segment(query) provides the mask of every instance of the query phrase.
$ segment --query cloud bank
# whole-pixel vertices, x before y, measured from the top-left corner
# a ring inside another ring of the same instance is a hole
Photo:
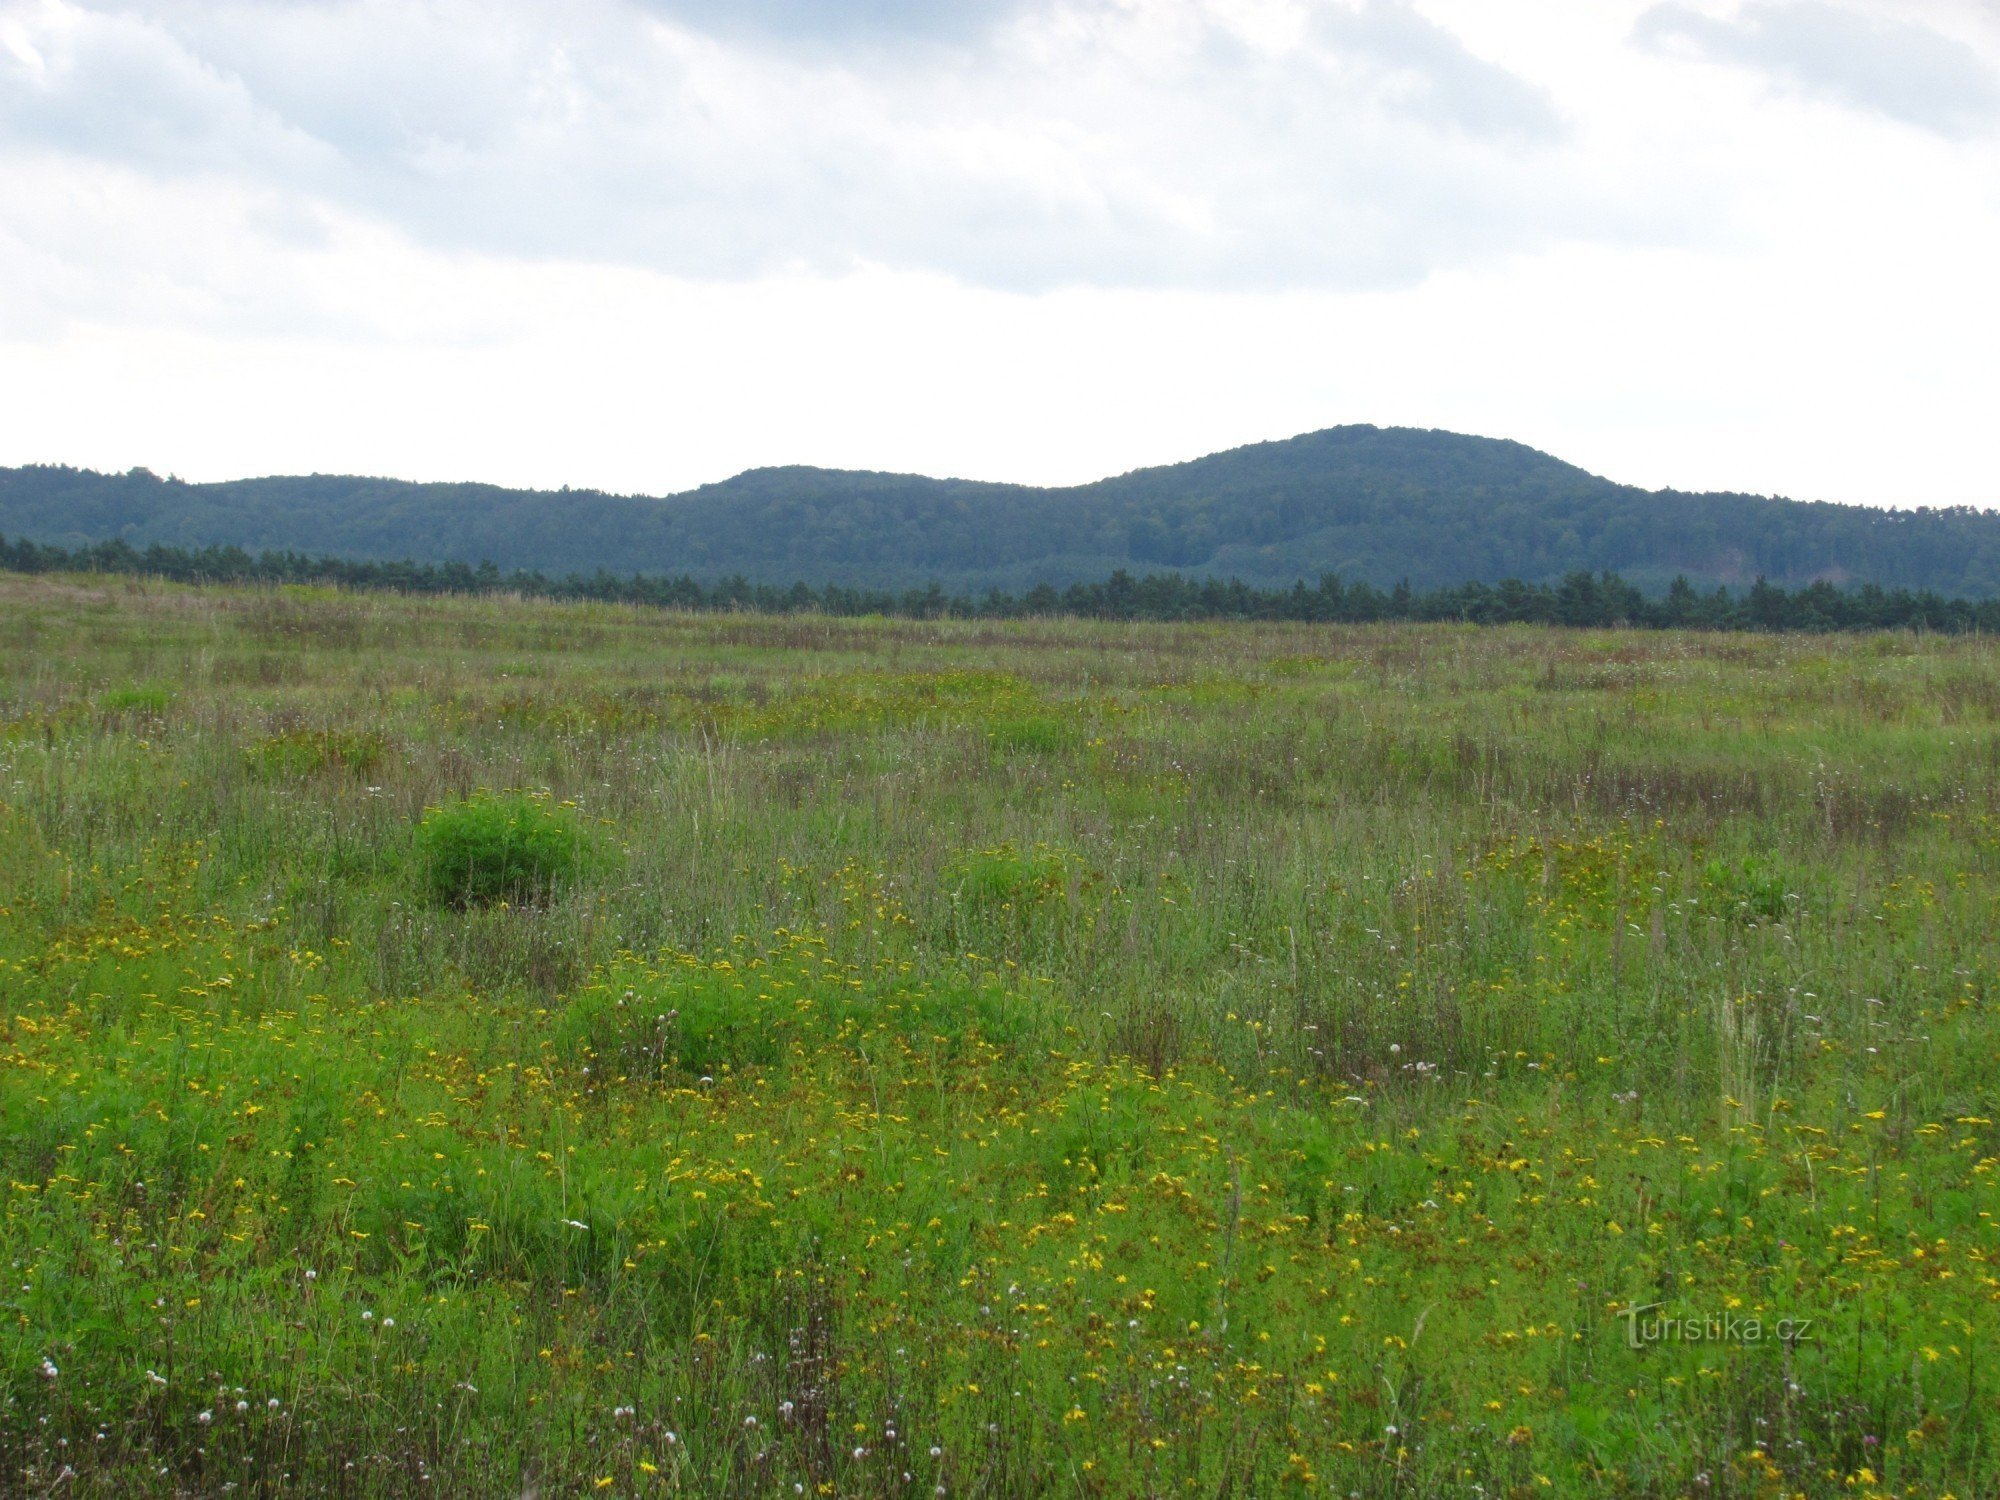
[[[1414,284],[1438,269],[1536,247],[1559,235],[1610,232],[1640,206],[1610,201],[1571,169],[1562,114],[1543,88],[1485,59],[1401,0],[1250,6],[1200,0],[995,0],[952,6],[906,0],[586,0],[557,9],[520,0],[260,3],[243,0],[145,0],[118,6],[36,0],[6,6],[0,61],[0,137],[8,147],[179,180],[217,179],[394,224],[426,244],[518,256],[589,259],[713,279],[802,267],[833,274],[868,265],[936,271],[972,284],[1030,291],[1066,285],[1363,288]]]

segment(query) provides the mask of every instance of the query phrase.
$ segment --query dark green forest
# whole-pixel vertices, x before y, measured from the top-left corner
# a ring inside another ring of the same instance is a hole
[[[1132,573],[1234,581],[1266,591],[1329,575],[1384,591],[1402,582],[1424,593],[1510,579],[1553,586],[1574,574],[1612,574],[1655,599],[1679,576],[1695,589],[1864,584],[1974,599],[2000,597],[2000,514],[1966,507],[1898,511],[1740,495],[1648,491],[1603,479],[1517,443],[1434,431],[1348,426],[1062,489],[798,467],[761,469],[669,498],[314,475],[193,485],[138,469],[118,476],[53,465],[0,470],[0,533],[69,549],[117,540],[135,549],[227,547],[389,563],[408,558],[556,577],[641,574],[699,582],[903,592],[935,583],[949,595],[1025,594]]]
[[[503,573],[493,564],[378,562],[221,547],[190,550],[153,544],[142,552],[119,540],[70,549],[0,536],[0,572],[151,576],[177,582],[320,585],[418,594],[501,594],[633,604],[666,609],[858,616],[1002,619],[1057,616],[1125,620],[1257,620],[1332,623],[1401,621],[1670,629],[1831,632],[1912,630],[1959,634],[2000,632],[2000,597],[1974,600],[1869,584],[1840,588],[1823,580],[1789,591],[1760,578],[1747,591],[1718,586],[1705,594],[1682,577],[1651,597],[1614,573],[1575,572],[1552,584],[1511,579],[1417,591],[1405,582],[1387,591],[1327,574],[1314,586],[1260,588],[1243,582],[1164,572],[1137,577],[1121,569],[1102,581],[1037,586],[1019,595],[993,588],[982,594],[948,593],[939,583],[899,591],[797,581],[787,588],[735,575],[708,585],[688,575]]]

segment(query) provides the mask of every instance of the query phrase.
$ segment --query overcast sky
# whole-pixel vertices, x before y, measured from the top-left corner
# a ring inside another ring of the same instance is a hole
[[[323,0],[0,0],[0,458],[222,477],[322,470],[666,493],[761,464],[797,462],[1062,483],[1341,423],[1410,424],[1517,438],[1622,481],[1894,504],[1999,503],[2000,0]]]

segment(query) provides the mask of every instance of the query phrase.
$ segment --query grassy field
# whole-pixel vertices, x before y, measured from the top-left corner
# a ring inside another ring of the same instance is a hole
[[[1981,639],[1732,637],[1478,629],[840,622],[0,576],[1,1492],[28,1494],[1352,1495],[1973,1496],[2000,1494],[1999,1130],[2000,649]],[[461,835],[512,817],[555,839],[544,883],[476,890]]]

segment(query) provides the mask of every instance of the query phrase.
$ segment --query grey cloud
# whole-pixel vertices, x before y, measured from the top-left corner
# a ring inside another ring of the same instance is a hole
[[[807,47],[825,41],[959,40],[978,35],[994,23],[1029,7],[1035,0],[637,0],[646,9],[667,18],[722,35],[751,34]]]
[[[225,76],[182,49],[161,46],[158,34],[143,26],[113,21],[65,39],[55,68],[31,68],[25,59],[0,51],[0,139],[28,142],[126,161],[134,165],[186,170],[242,168],[247,152],[260,169],[297,170],[315,151],[314,142],[288,131],[262,108],[240,81]],[[69,86],[78,76],[90,79],[88,89]]]
[[[2000,118],[2000,78],[1970,46],[1925,26],[1876,19],[1818,0],[1746,4],[1730,20],[1719,19],[1672,0],[1644,12],[1637,25],[1636,38],[1655,47],[1683,45],[1710,59],[1755,68],[1815,97],[1873,112],[1950,137],[1964,137],[1991,129]]]
[[[1546,93],[1501,67],[1476,57],[1451,33],[1403,5],[1371,0],[1359,9],[1331,6],[1320,13],[1317,30],[1337,52],[1361,57],[1409,85],[1401,106],[1417,117],[1482,137],[1509,136],[1553,142],[1563,134],[1563,119]]]

